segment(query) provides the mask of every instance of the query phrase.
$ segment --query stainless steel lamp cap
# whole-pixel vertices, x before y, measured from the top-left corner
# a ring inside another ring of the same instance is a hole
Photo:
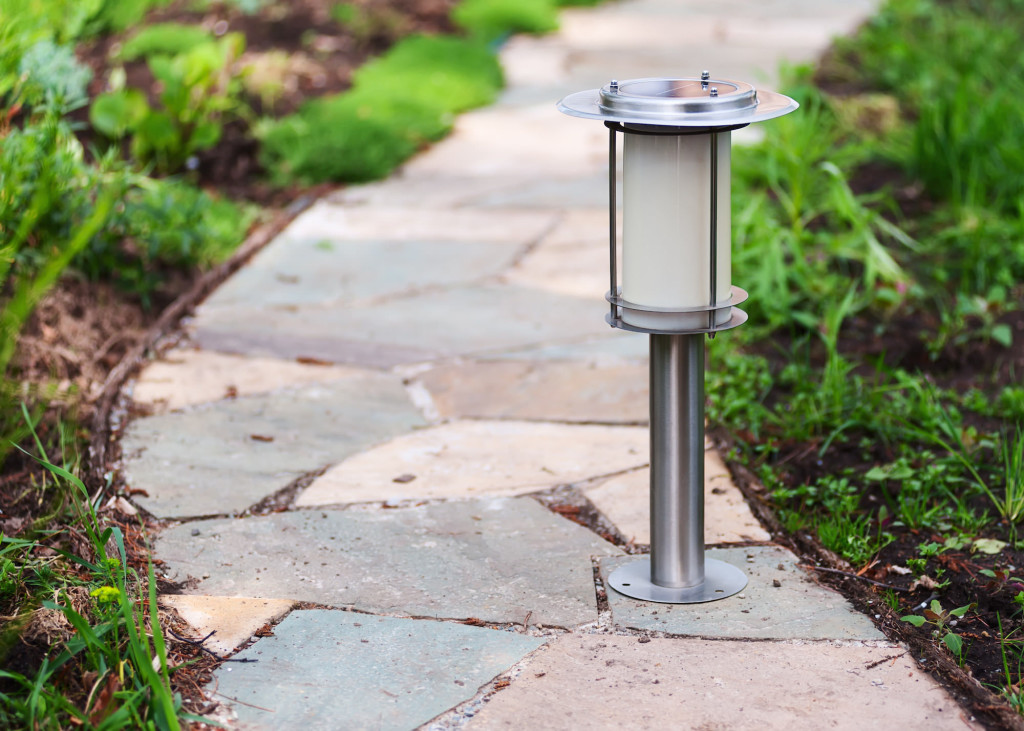
[[[729,127],[749,124],[779,117],[795,110],[799,105],[788,96],[768,91],[757,91],[750,83],[720,79],[713,80],[703,74],[700,78],[650,78],[611,82],[604,87],[570,94],[558,103],[558,110],[571,116],[623,123],[675,127]]]

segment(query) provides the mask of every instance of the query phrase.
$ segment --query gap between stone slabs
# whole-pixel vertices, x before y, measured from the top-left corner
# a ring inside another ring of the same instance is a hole
[[[366,373],[332,382],[308,384],[287,390],[213,403],[183,411],[136,419],[127,426],[122,441],[126,484],[146,490],[146,495],[135,500],[158,518],[179,518],[241,511],[284,487],[305,473],[337,462],[379,442],[426,424],[397,377]],[[304,428],[316,423],[316,430]]]
[[[739,490],[733,483],[729,472],[715,448],[709,446],[705,451],[705,521],[705,544],[768,542],[772,537],[755,518]],[[634,543],[642,545],[650,545],[650,501],[649,497],[650,469],[645,468],[616,476],[582,487],[582,492],[616,527],[622,536]]]
[[[572,627],[598,620],[592,556],[618,556],[623,552],[586,529],[548,511],[531,498],[495,498],[366,511],[306,510],[243,518],[196,521],[166,529],[155,540],[154,555],[163,561],[166,578],[182,583],[192,577],[199,579],[192,593],[293,599],[372,613],[461,619],[473,616],[490,623],[523,623],[528,614],[537,626]]]

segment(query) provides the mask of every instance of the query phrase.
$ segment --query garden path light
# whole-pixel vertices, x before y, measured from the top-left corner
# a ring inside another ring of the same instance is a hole
[[[731,131],[795,111],[797,103],[784,95],[757,90],[749,83],[712,78],[706,70],[697,78],[650,78],[611,82],[602,88],[574,93],[559,101],[558,109],[568,115],[603,121],[609,129],[610,311],[607,320],[611,326],[650,335],[651,555],[622,566],[609,576],[609,585],[618,592],[637,599],[667,603],[697,603],[725,598],[744,589],[748,579],[740,569],[704,555],[704,337],[743,324],[747,316],[735,306],[746,300],[746,292],[731,284],[730,169]],[[623,219],[621,286],[616,248],[616,150],[618,133],[624,134],[622,159]]]

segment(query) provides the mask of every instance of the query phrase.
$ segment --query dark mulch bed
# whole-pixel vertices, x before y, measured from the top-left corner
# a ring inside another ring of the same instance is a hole
[[[361,9],[365,22],[346,27],[332,18],[330,11],[336,0],[297,0],[269,3],[257,13],[247,15],[230,5],[218,5],[202,13],[193,10],[190,0],[179,0],[149,16],[149,21],[196,24],[220,34],[238,31],[246,36],[245,61],[270,53],[286,53],[292,60],[285,75],[283,92],[268,106],[257,96],[245,98],[255,117],[281,117],[295,111],[308,99],[345,91],[350,87],[352,72],[368,60],[384,52],[397,40],[413,33],[446,33],[456,31],[447,16],[457,0],[362,0],[353,4]],[[197,182],[232,198],[249,200],[265,206],[282,207],[299,195],[299,189],[274,187],[267,183],[258,156],[258,145],[248,125],[239,120],[226,124],[222,138],[214,148],[198,155]],[[89,90],[92,96],[103,92],[110,69],[119,64],[111,60],[111,53],[131,35],[131,31],[123,35],[105,38],[79,49],[79,56],[96,74]],[[144,59],[124,64],[128,86],[146,90],[151,102],[156,100],[160,92]],[[81,134],[87,143],[103,142],[93,138],[86,127]],[[77,113],[80,121],[88,119],[85,109]]]

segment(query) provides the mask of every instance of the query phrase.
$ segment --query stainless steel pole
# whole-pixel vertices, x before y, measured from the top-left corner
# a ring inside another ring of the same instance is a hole
[[[650,486],[651,582],[669,588],[696,587],[705,581],[704,534],[704,334],[650,334],[650,427],[651,475]]]

